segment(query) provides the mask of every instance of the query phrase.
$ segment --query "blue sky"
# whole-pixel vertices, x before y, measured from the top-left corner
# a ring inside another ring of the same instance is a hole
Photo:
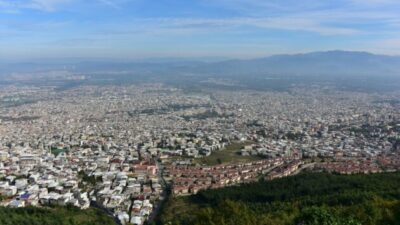
[[[72,57],[131,58],[168,57],[215,57],[248,58],[277,54],[332,50],[337,49],[346,50],[367,51],[383,54],[400,55],[400,0],[394,0],[180,0],[0,0],[0,59],[60,58]]]

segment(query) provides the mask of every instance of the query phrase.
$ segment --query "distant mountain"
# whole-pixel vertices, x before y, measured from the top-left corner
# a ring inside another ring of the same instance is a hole
[[[133,61],[125,60],[121,60],[89,59],[77,61],[65,60],[64,62],[60,59],[53,61],[28,62],[14,63],[0,63],[0,74],[4,74],[16,72],[36,72],[54,70],[67,70],[75,72],[119,72],[119,71],[132,72],[137,75],[141,73],[159,75],[167,74],[200,75],[236,76],[247,75],[358,75],[362,76],[369,75],[375,76],[390,75],[400,75],[400,56],[394,56],[378,55],[365,52],[335,51],[329,51],[325,52],[315,52],[303,54],[285,55],[278,55],[262,58],[246,60],[228,60],[216,62],[177,59],[165,60],[137,60]]]
[[[400,56],[393,56],[379,55],[363,52],[333,51],[317,52],[304,54],[286,55],[279,55],[263,58],[247,60],[233,60],[210,64],[203,68],[198,68],[198,72],[209,73],[219,73],[237,75],[251,74],[292,75],[400,75]]]

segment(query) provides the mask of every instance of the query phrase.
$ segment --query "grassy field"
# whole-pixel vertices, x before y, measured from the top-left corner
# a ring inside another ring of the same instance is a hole
[[[55,156],[57,157],[60,153],[67,152],[67,150],[65,149],[51,148],[51,153]]]
[[[222,150],[213,152],[210,156],[202,158],[196,159],[195,158],[194,163],[197,163],[203,165],[211,165],[226,164],[231,163],[248,162],[262,159],[262,157],[258,156],[242,156],[239,154],[240,150],[241,149],[245,146],[253,143],[254,142],[247,141],[245,142],[238,142],[232,143]]]

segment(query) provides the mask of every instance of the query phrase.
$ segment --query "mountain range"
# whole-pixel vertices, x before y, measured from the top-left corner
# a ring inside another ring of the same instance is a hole
[[[8,63],[0,63],[0,74],[6,75],[12,73],[19,72],[39,72],[59,70],[67,70],[73,72],[118,72],[122,71],[137,74],[143,73],[150,74],[179,74],[232,76],[250,75],[332,75],[358,75],[363,76],[370,75],[374,76],[391,75],[400,75],[400,56],[377,55],[365,52],[335,51],[328,51],[324,52],[315,52],[302,54],[284,55],[276,55],[262,58],[239,60],[227,60],[215,62],[209,62],[197,60],[178,59],[164,60],[120,60],[92,59],[81,59],[29,61]]]

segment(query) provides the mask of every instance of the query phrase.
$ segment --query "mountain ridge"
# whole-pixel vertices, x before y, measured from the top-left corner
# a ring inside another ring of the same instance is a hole
[[[174,59],[170,61],[148,60],[127,60],[85,59],[80,59],[75,62],[70,60],[63,63],[62,59],[48,62],[30,62],[8,63],[0,63],[0,73],[27,72],[57,70],[68,70],[72,72],[124,71],[131,72],[129,71],[152,73],[180,73],[185,74],[189,73],[198,75],[211,74],[224,76],[231,75],[244,75],[248,74],[259,75],[266,75],[270,74],[277,75],[352,75],[400,75],[400,56],[395,56],[375,54],[363,51],[329,50],[331,51],[319,51],[306,53],[290,54],[282,54],[250,59],[235,59],[212,62],[197,61],[188,59]]]

